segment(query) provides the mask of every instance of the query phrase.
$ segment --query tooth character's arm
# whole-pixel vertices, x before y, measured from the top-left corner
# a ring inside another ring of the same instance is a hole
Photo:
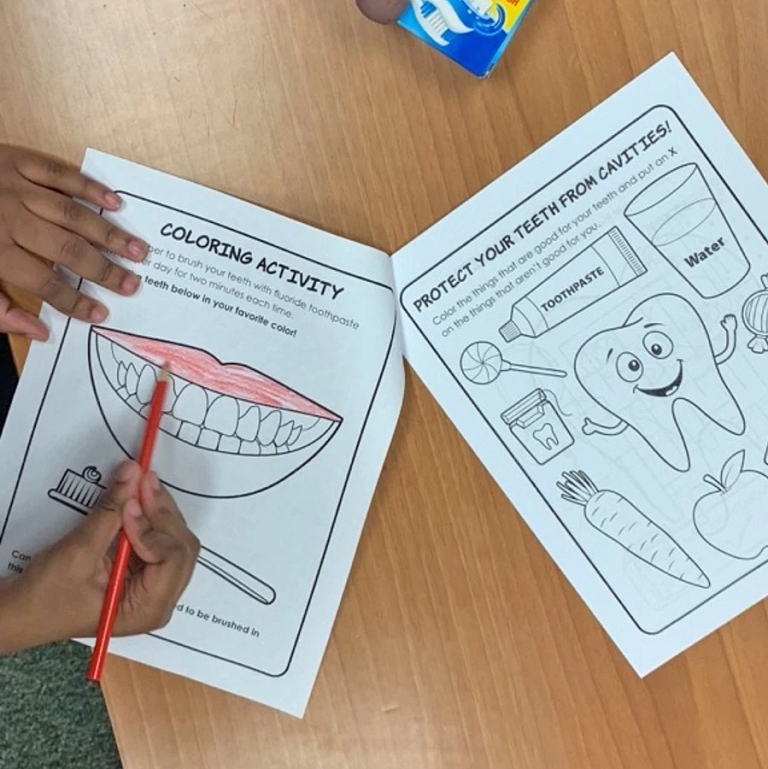
[[[618,418],[616,425],[604,425],[594,422],[590,418],[585,418],[582,430],[586,436],[597,433],[603,435],[612,436],[621,434],[629,426],[626,422]]]
[[[726,335],[726,341],[725,348],[719,353],[715,354],[715,362],[720,365],[726,362],[733,354],[736,348],[736,336],[737,320],[734,315],[730,314],[725,316],[721,321],[721,325],[725,331]]]

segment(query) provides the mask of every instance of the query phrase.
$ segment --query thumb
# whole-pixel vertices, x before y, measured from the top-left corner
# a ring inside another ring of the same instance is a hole
[[[48,340],[48,329],[37,317],[17,307],[12,307],[9,297],[0,292],[0,332],[21,334],[35,340],[44,341]]]
[[[147,564],[158,564],[167,560],[170,551],[178,548],[179,533],[176,519],[181,517],[170,495],[163,489],[155,472],[149,472],[142,477],[139,486],[141,505],[135,500],[129,501],[122,510],[123,528],[137,556]]]
[[[119,532],[122,522],[121,513],[126,504],[136,496],[141,475],[138,465],[134,462],[124,462],[116,471],[107,491],[82,525],[73,532],[73,536],[87,543],[90,550],[97,552],[99,556],[106,552]]]

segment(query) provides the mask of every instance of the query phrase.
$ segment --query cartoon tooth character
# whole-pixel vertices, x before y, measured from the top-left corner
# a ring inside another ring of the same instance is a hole
[[[743,413],[723,379],[718,367],[732,356],[736,345],[736,318],[732,315],[725,316],[720,323],[727,335],[724,349],[716,354],[704,323],[695,308],[684,298],[671,294],[660,294],[647,299],[636,307],[621,326],[605,330],[588,339],[577,352],[575,363],[576,377],[589,396],[618,420],[612,425],[598,424],[587,418],[582,429],[585,434],[618,435],[629,427],[637,432],[660,458],[677,471],[684,472],[690,469],[690,455],[678,419],[683,402],[698,410],[723,429],[735,435],[742,435],[746,429]]]

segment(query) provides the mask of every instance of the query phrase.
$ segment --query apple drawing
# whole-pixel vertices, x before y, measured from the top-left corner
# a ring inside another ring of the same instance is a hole
[[[726,555],[745,560],[757,558],[768,546],[768,513],[765,509],[765,501],[768,496],[768,476],[754,470],[744,470],[745,454],[743,450],[733,455],[723,464],[719,480],[710,475],[704,475],[704,481],[714,488],[696,502],[693,513],[693,521],[698,532],[710,545]]]

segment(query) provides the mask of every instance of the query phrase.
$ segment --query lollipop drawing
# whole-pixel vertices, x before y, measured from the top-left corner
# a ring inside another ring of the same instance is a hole
[[[487,385],[493,382],[504,372],[514,372],[540,376],[563,378],[568,375],[565,371],[510,362],[506,360],[497,346],[487,341],[478,341],[469,345],[463,352],[460,359],[460,367],[463,374],[470,382],[480,385]]]
[[[172,488],[202,497],[230,498],[250,495],[279,484],[309,462],[327,445],[343,422],[341,417],[268,375],[242,364],[223,363],[203,349],[93,326],[89,335],[88,359],[92,384],[100,411],[112,436],[126,455],[135,456],[159,369],[167,364],[173,372],[161,422],[154,468],[163,481]]]

